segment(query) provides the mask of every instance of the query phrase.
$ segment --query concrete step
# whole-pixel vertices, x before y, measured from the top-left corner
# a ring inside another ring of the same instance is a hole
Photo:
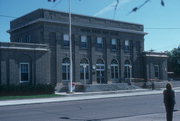
[[[127,83],[114,83],[112,84],[98,84],[94,85],[90,84],[82,85],[79,84],[75,85],[74,90],[76,92],[92,92],[107,91],[111,91],[124,90],[139,89],[141,88],[139,87],[134,85],[130,85]],[[66,85],[59,85],[61,86],[56,86],[56,91],[59,92],[68,92],[68,86]]]

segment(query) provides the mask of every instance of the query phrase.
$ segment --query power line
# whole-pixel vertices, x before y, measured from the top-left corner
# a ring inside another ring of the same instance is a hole
[[[174,29],[180,29],[180,27],[164,27],[160,28],[158,27],[154,27],[150,28],[152,27],[148,27],[143,29],[155,29],[159,30],[157,29],[162,30],[174,30],[172,29],[176,30]],[[9,18],[13,18],[13,19],[17,18],[17,17],[6,15],[4,15],[0,14],[0,17]],[[52,7],[56,7],[62,0],[59,0],[58,3],[57,2],[55,6]]]
[[[172,29],[180,29],[180,28],[171,27],[173,28],[169,27],[168,28],[164,27],[166,28],[143,28],[146,29],[165,29],[163,30],[167,29],[165,30]]]
[[[60,4],[62,0],[60,0],[51,8],[55,8],[58,4]]]
[[[11,18],[16,19],[14,18],[18,18],[17,17],[5,15],[0,14],[0,17]]]

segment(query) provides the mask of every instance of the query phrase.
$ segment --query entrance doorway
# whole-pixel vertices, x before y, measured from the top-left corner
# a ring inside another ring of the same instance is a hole
[[[96,76],[97,82],[98,84],[102,84],[106,83],[105,80],[105,65],[102,59],[98,59],[100,60],[97,60],[96,67]]]

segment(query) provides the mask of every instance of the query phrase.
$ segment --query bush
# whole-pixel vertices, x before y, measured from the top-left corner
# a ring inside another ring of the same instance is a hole
[[[54,92],[54,86],[45,84],[31,85],[33,84],[22,84],[20,85],[0,85],[0,96],[15,96],[28,95],[32,95],[47,94],[53,94]]]
[[[78,92],[84,92],[86,88],[85,87],[84,85],[76,85],[75,87],[75,91]]]

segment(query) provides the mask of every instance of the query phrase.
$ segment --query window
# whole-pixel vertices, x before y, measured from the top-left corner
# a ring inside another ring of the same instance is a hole
[[[130,49],[130,44],[129,40],[125,40],[125,52],[129,51]]]
[[[62,62],[62,80],[67,81],[71,80],[70,79],[70,62],[69,58],[64,58]]]
[[[26,35],[26,38],[24,42],[26,43],[30,43],[31,41],[31,36],[30,35]]]
[[[124,77],[127,78],[131,78],[131,75],[132,67],[129,60],[127,60],[125,61],[124,70]]]
[[[21,83],[25,82],[29,82],[29,63],[20,63],[20,81]]]
[[[97,49],[103,49],[103,41],[102,37],[97,37],[97,41],[96,45]]]
[[[159,65],[155,65],[154,68],[154,72],[155,78],[159,78]]]
[[[117,48],[117,39],[112,39],[111,42],[111,47],[112,45],[111,49],[113,50],[116,50]]]
[[[141,48],[141,47],[140,43],[141,45],[140,41],[136,41],[136,51],[139,52],[140,52]]]
[[[63,37],[63,43],[64,47],[69,47],[70,46],[69,35],[68,34],[64,34]]]
[[[84,82],[85,84],[88,82],[86,82],[89,78],[89,65],[88,60],[84,58],[84,59],[81,60],[80,65],[80,79],[85,81]]]
[[[88,48],[88,45],[87,36],[81,36],[81,48]]]
[[[19,37],[17,41],[18,42],[22,42],[23,41],[22,37]]]
[[[111,63],[111,79],[113,80],[117,80],[119,76],[119,73],[118,75],[119,71],[118,67],[118,63],[114,58]]]
[[[96,73],[97,83],[101,83],[99,84],[103,83],[107,83],[105,81],[105,65],[102,59],[98,59],[96,63]]]

